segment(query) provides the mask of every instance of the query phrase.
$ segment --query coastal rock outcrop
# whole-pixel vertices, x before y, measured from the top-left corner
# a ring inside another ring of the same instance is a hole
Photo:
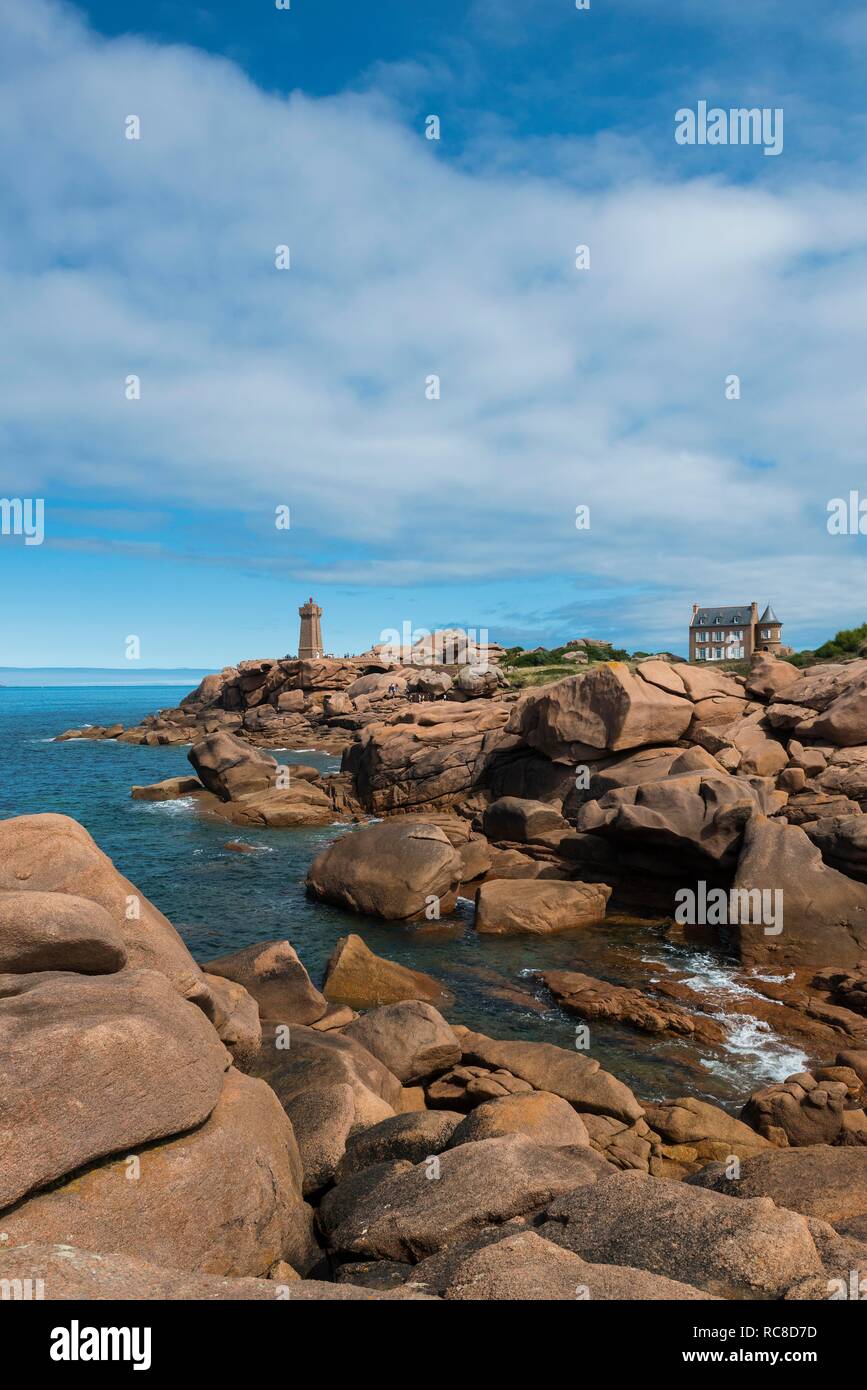
[[[576,971],[552,970],[544,973],[543,980],[562,1007],[590,1021],[600,1019],[627,1025],[648,1033],[664,1033],[696,1039],[711,1045],[721,1043],[726,1036],[723,1027],[715,1020],[699,1014],[689,1012],[664,999],[650,996],[640,990],[611,984]]]
[[[321,1032],[305,1026],[295,1026],[287,1031],[266,1026],[263,1030],[263,1041],[254,1072],[270,1085],[286,1109],[303,1093],[346,1084],[352,1089],[355,1102],[355,1124],[361,1127],[372,1125],[394,1113],[400,1101],[402,1089],[399,1079],[361,1044],[336,1032]]]
[[[121,875],[80,823],[64,815],[37,814],[0,821],[0,892],[62,894],[93,902],[107,914],[123,941],[129,966],[158,971],[169,979],[178,993],[212,1011],[210,992],[203,975],[171,923],[132,883]],[[61,907],[58,917],[69,922],[69,908]],[[105,925],[105,919],[95,911],[93,916]]]
[[[747,823],[758,814],[775,812],[785,804],[787,794],[774,791],[765,779],[696,772],[679,774],[606,792],[598,801],[589,801],[581,808],[577,824],[581,831],[700,857],[715,862],[733,864]]]
[[[166,919],[117,871],[80,826],[66,817],[45,815],[0,822],[4,850],[0,950],[6,970],[0,977],[0,1226],[11,1245],[79,1244],[98,1261],[122,1256],[192,1273],[264,1275],[277,1260],[306,1271],[318,1257],[311,1209],[302,1202],[301,1165],[290,1122],[270,1088],[232,1068],[232,1056],[249,1067],[260,1045],[257,1003],[240,984],[202,973]]]
[[[345,1151],[347,1140],[356,1123],[356,1098],[354,1089],[346,1081],[303,1091],[286,1101],[286,1108],[298,1145],[303,1171],[303,1190],[305,1197],[321,1192],[332,1182]]]
[[[208,809],[237,824],[276,827],[327,824],[335,818],[335,803],[318,777],[316,770],[300,766],[278,764],[274,758],[228,732],[214,732],[190,750],[189,757],[212,801],[204,803]]]
[[[510,1095],[484,1102],[473,1109],[457,1126],[449,1138],[448,1147],[457,1147],[463,1144],[515,1133],[522,1134],[537,1144],[553,1147],[589,1147],[590,1141],[586,1125],[573,1107],[560,1096],[547,1092],[534,1090],[523,1094]]]
[[[820,851],[825,863],[852,878],[867,884],[867,815],[854,815],[822,817],[805,826],[805,832]]]
[[[211,990],[214,1006],[213,1022],[220,1038],[229,1051],[236,1066],[242,1071],[248,1070],[261,1045],[261,1024],[257,1002],[243,986],[229,979],[206,973],[206,979]]]
[[[444,1150],[463,1117],[457,1112],[421,1110],[388,1118],[369,1128],[355,1133],[350,1137],[338,1171],[338,1180],[342,1183],[348,1178],[377,1166],[402,1162],[416,1164]]]
[[[822,1272],[823,1264],[805,1217],[777,1206],[768,1198],[738,1199],[680,1183],[665,1182],[638,1172],[620,1174],[570,1191],[551,1203],[539,1232],[595,1264],[629,1263],[657,1274],[680,1280],[723,1298],[779,1298],[797,1281]]]
[[[93,899],[58,893],[2,891],[0,895],[0,972],[69,971],[85,974],[107,974],[122,969],[129,959],[122,933],[109,912]]]
[[[191,748],[189,758],[202,784],[222,801],[231,801],[250,793],[266,791],[274,785],[277,768],[276,760],[230,733],[220,731],[211,734]]]
[[[570,677],[540,689],[517,708],[509,729],[519,734],[532,747],[544,753],[553,760],[579,762],[587,748],[614,752],[650,744],[671,744],[685,733],[694,716],[691,700],[671,693],[631,672],[624,663],[613,662],[577,677]]]
[[[771,704],[782,696],[787,702],[799,703],[800,698],[798,693],[803,677],[802,673],[788,662],[781,660],[766,652],[755,652],[752,657],[749,674],[746,681],[746,694]]]
[[[462,1049],[458,1038],[441,1014],[427,1002],[411,1000],[390,1004],[371,1010],[350,1024],[344,1031],[344,1036],[358,1042],[377,1058],[405,1085],[412,1085],[446,1070],[460,1060]]]
[[[502,1233],[486,1232],[482,1236],[422,1261],[414,1270],[404,1287],[437,1293],[448,1301],[530,1300],[626,1300],[630,1301],[707,1300],[713,1297],[684,1283],[623,1266],[591,1264],[531,1230],[511,1230],[508,1224]]]
[[[370,1008],[407,999],[420,999],[440,1006],[450,1000],[450,992],[431,976],[376,955],[356,933],[338,939],[327,966],[323,992],[329,1001],[346,1004],[356,1008]]]
[[[276,1280],[256,1277],[232,1278],[188,1272],[175,1268],[157,1266],[145,1260],[124,1255],[96,1253],[75,1248],[66,1243],[52,1244],[28,1243],[0,1248],[0,1279],[14,1291],[20,1285],[26,1298],[32,1288],[38,1291],[33,1296],[52,1301],[212,1301],[219,1300],[340,1301],[419,1300],[429,1296],[413,1289],[379,1290],[346,1282],[338,1285],[318,1280]]]
[[[0,977],[0,1048],[5,1062],[0,1075],[0,1208],[91,1161],[123,1149],[132,1149],[205,1122],[218,1102],[229,1057],[212,1025],[200,1010],[180,997],[166,978],[155,970],[127,969],[111,975],[93,976],[51,972]]]
[[[543,880],[517,881],[495,879],[485,883],[477,890],[475,905],[475,926],[478,933],[490,935],[542,935],[592,925],[603,921],[606,906],[612,890],[605,884]]]
[[[828,1222],[844,1232],[851,1223],[867,1220],[867,1148],[831,1147],[826,1144],[813,1144],[807,1147],[785,1149],[771,1148],[760,1154],[748,1157],[741,1163],[737,1179],[729,1175],[723,1162],[712,1164],[687,1180],[689,1184],[716,1191],[735,1198],[769,1197],[779,1206]]]
[[[504,796],[493,802],[484,812],[483,823],[484,834],[489,840],[523,843],[534,840],[552,831],[567,830],[568,823],[556,808],[547,803],[511,796]]]
[[[647,1102],[578,1048],[484,1037],[437,1013],[446,996],[436,980],[372,954],[358,935],[339,941],[320,993],[288,942],[261,942],[199,968],[171,926],[114,869],[73,821],[27,816],[0,829],[0,1031],[9,1031],[15,1082],[0,1108],[15,1137],[0,1147],[0,1227],[20,1251],[65,1241],[113,1260],[152,1261],[141,1287],[170,1287],[169,1266],[180,1279],[329,1272],[313,1298],[360,1288],[448,1298],[570,1297],[585,1284],[593,1297],[826,1298],[829,1271],[851,1267],[867,1237],[863,1166],[867,1145],[867,902],[859,812],[867,797],[867,661],[800,670],[770,658],[754,660],[748,681],[716,670],[651,659],[632,672],[616,662],[517,697],[450,676],[447,683],[409,671],[405,693],[394,698],[395,667],[346,661],[248,662],[204,683],[193,699],[147,726],[146,741],[193,743],[203,785],[169,788],[257,824],[304,824],[292,815],[382,814],[394,819],[341,835],[310,869],[312,895],[396,923],[447,913],[474,882],[479,931],[575,925],[575,897],[595,904],[586,920],[600,921],[613,890],[632,879],[645,916],[671,886],[706,878],[749,897],[781,891],[781,914],[723,927],[745,964],[730,1011],[773,1026],[810,1054],[808,1070],[755,1091],[737,1119],[699,1096]],[[704,1083],[694,1052],[728,1042],[729,1022],[698,1012],[674,970],[648,988],[627,988],[577,971],[547,970],[546,981],[568,1012],[692,1042],[643,1044],[649,1054],[666,1047]],[[340,780],[295,766],[289,789],[277,785],[277,762],[257,750],[286,747],[287,730],[351,740]],[[465,923],[391,936],[449,943]],[[833,1065],[817,1066],[815,1048],[832,1043]],[[140,1163],[139,1187],[126,1176],[130,1160]],[[100,1280],[79,1258],[77,1278]],[[448,978],[462,976],[452,952]]]
[[[431,1182],[425,1162],[385,1180],[359,1200],[330,1235],[331,1246],[345,1257],[387,1259],[414,1262],[467,1238],[486,1225],[503,1223],[514,1217],[542,1210],[555,1196],[575,1189],[578,1184],[593,1183],[611,1170],[609,1165],[591,1150],[554,1148],[540,1145],[518,1133],[462,1145],[438,1156],[438,1178]]]
[[[733,1117],[719,1107],[696,1097],[682,1097],[672,1101],[647,1105],[645,1119],[652,1130],[660,1139],[659,1153],[650,1164],[650,1171],[663,1177],[682,1176],[702,1170],[707,1165],[719,1162],[726,1164],[733,1158],[743,1160],[772,1149],[771,1143],[747,1124]]]
[[[494,739],[509,717],[509,705],[489,700],[471,700],[462,704],[443,702],[415,705],[389,722],[378,722],[363,728],[344,756],[342,768],[353,775],[356,791],[362,805],[375,815],[448,806],[472,788],[486,766],[488,754],[496,746]]]
[[[864,663],[856,663],[862,668],[857,674],[853,674],[842,690],[829,703],[824,703],[815,683],[805,679],[803,687],[799,687],[798,699],[800,703],[821,707],[821,713],[797,727],[796,732],[814,739],[826,739],[831,743],[843,747],[867,744],[867,670]]]
[[[226,956],[207,962],[204,968],[210,975],[223,977],[240,985],[257,1002],[260,1019],[289,1024],[311,1024],[322,1018],[328,1008],[328,1001],[313,985],[305,968],[289,941],[259,942]]]
[[[317,1247],[312,1235],[312,1212],[302,1203],[302,1167],[291,1124],[270,1089],[260,1081],[230,1069],[212,1111],[203,1124],[152,1145],[116,1145],[122,1154],[41,1193],[1,1217],[3,1229],[11,1242],[62,1243],[141,1259],[187,1271],[228,1275],[265,1275],[273,1262],[281,1258],[303,1271],[314,1261]],[[139,1109],[147,1092],[140,1092]]]
[[[371,954],[357,936],[339,943],[320,994],[288,941],[262,941],[210,963],[190,999],[161,971],[130,962],[129,942],[110,906],[83,892],[103,879],[49,872],[37,886],[0,889],[0,951],[10,968],[0,979],[0,1225],[0,1278],[51,1278],[50,1296],[231,1297],[512,1299],[595,1297],[604,1299],[823,1298],[832,1279],[858,1264],[867,1234],[867,1054],[859,1044],[838,1052],[835,1061],[754,1093],[739,1120],[698,1097],[643,1104],[587,1053],[550,1044],[490,1038],[447,1020],[431,1005],[401,992],[440,991],[436,982]],[[754,979],[754,994],[857,1041],[867,1027],[867,951],[860,962],[797,972],[793,983]],[[636,1022],[657,1000],[574,972],[547,972],[562,997],[611,1018],[605,995],[629,994]],[[434,825],[409,818],[394,826],[410,836],[421,824],[456,861],[474,833],[445,814]],[[341,980],[361,1005],[392,989],[399,997],[359,1015],[331,1001],[330,983]],[[530,849],[559,852],[561,828],[529,812]],[[658,1012],[674,1018],[677,982],[661,981]],[[533,881],[532,887],[581,888],[582,884]]]
[[[663,746],[643,749],[613,756],[593,764],[588,784],[588,800],[597,800],[607,792],[624,787],[658,781],[684,773],[714,773],[725,775],[727,769],[700,745],[687,748]]]
[[[783,921],[773,924],[756,921],[737,923],[733,929],[742,960],[751,965],[779,962],[808,965],[854,965],[867,954],[867,887],[824,865],[820,851],[801,829],[757,814],[747,824],[734,881],[734,888],[782,894]]]
[[[628,1087],[602,1068],[594,1058],[547,1043],[499,1041],[468,1030],[460,1035],[464,1062],[470,1064],[475,1063],[495,1069],[502,1068],[528,1083],[535,1089],[554,1093],[567,1100],[578,1111],[611,1116],[628,1124],[643,1117],[643,1108]]]
[[[841,1082],[818,1083],[810,1073],[804,1073],[753,1093],[742,1112],[741,1118],[760,1134],[780,1147],[800,1147],[818,1144],[834,1144],[842,1133],[846,1086]]]
[[[406,823],[397,819],[348,833],[332,843],[314,861],[308,873],[308,889],[314,896],[357,912],[392,920],[407,920],[422,915],[432,902],[438,902],[440,912],[453,908],[462,874],[461,858],[442,829],[435,825],[414,820]]]
[[[133,785],[131,789],[131,797],[136,800],[159,801],[176,800],[196,794],[202,790],[202,784],[198,778],[178,776],[164,779],[156,783],[141,785]]]

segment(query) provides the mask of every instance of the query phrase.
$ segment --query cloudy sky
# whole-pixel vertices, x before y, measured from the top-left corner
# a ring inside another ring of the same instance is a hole
[[[0,535],[0,665],[123,665],[126,636],[140,636],[142,665],[209,666],[291,650],[297,639],[297,606],[312,593],[325,608],[325,644],[335,652],[364,649],[388,628],[460,625],[528,646],[593,634],[630,648],[683,650],[691,604],[772,602],[798,648],[867,618],[867,536],[829,536],[828,500],[867,487],[864,415],[867,356],[867,199],[863,86],[867,17],[858,2],[595,0],[582,12],[569,0],[293,0],[286,11],[267,0],[152,0],[149,4],[0,0],[0,457],[0,497],[45,498],[45,543]],[[755,145],[678,145],[674,112],[698,106],[782,108],[785,148],[774,158]],[[590,269],[576,269],[576,245],[590,246]],[[575,529],[577,506],[590,507],[590,529]],[[290,269],[275,267],[276,247],[289,246]],[[440,140],[425,138],[429,116],[440,118]],[[740,399],[726,398],[729,376],[740,377]],[[275,526],[276,509],[289,507],[291,527]],[[129,116],[138,117],[140,139],[126,139]]]

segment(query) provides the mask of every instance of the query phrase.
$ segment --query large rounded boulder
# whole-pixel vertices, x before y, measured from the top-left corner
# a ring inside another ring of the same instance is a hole
[[[33,814],[0,821],[0,893],[40,895],[28,912],[27,949],[35,951],[40,938],[47,953],[49,934],[56,934],[52,954],[42,954],[37,968],[48,969],[64,960],[58,942],[65,937],[68,946],[83,930],[84,899],[94,903],[88,931],[98,933],[103,944],[99,951],[104,964],[110,932],[109,920],[96,910],[101,907],[116,929],[111,939],[121,938],[129,966],[156,970],[166,976],[178,992],[211,1013],[214,1007],[207,982],[172,924],[131,882],[122,876],[84,828],[70,817],[56,814]],[[40,928],[36,918],[44,911],[44,894],[64,894],[77,901],[59,905],[53,929],[43,916]],[[0,933],[9,944],[26,923],[19,910],[18,925]],[[63,968],[82,969],[80,953],[75,960],[67,959]]]
[[[317,857],[310,869],[307,882],[309,892],[314,896],[356,912],[391,920],[407,920],[423,915],[428,907],[435,904],[438,912],[452,910],[462,875],[462,860],[443,830],[436,825],[414,820],[408,824],[396,819],[344,835]]]
[[[203,785],[222,801],[234,800],[246,794],[264,791],[274,786],[277,774],[276,760],[227,732],[219,731],[210,734],[190,749],[189,759]]]
[[[407,1086],[447,1070],[461,1060],[461,1045],[458,1038],[441,1014],[427,1002],[408,1000],[387,1005],[370,1011],[349,1024],[344,1035],[360,1043]]]
[[[102,1156],[139,1147],[204,1122],[218,1102],[229,1057],[213,1026],[199,1009],[182,999],[158,972],[126,969],[110,975],[94,976],[49,972],[0,976],[0,1155],[0,1207]]]

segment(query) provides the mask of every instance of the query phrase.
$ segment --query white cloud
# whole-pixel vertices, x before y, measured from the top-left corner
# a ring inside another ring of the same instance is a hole
[[[245,511],[290,503],[294,522],[322,540],[322,574],[364,584],[563,573],[629,586],[658,583],[707,601],[766,595],[816,621],[832,621],[863,593],[866,543],[830,545],[823,524],[826,498],[867,484],[863,466],[863,363],[867,357],[864,184],[827,184],[800,164],[766,185],[702,177],[695,151],[686,149],[679,181],[618,135],[608,182],[593,142],[563,147],[560,177],[533,175],[499,161],[491,168],[454,166],[380,94],[266,96],[229,62],[179,47],[97,38],[54,4],[1,2],[5,41],[0,168],[13,193],[0,212],[5,340],[0,353],[0,439],[11,462],[4,487],[26,496],[83,487],[96,503],[143,497],[149,507],[178,503]],[[126,402],[122,383],[129,372],[142,376],[142,401]],[[576,535],[573,508],[592,506],[592,531]],[[291,244],[293,270],[273,269],[274,246]],[[591,245],[591,271],[573,269],[574,245]],[[723,399],[727,374],[741,375],[742,400]],[[123,139],[127,114],[141,116],[141,141]],[[439,373],[443,399],[425,400],[424,378]],[[755,158],[760,150],[731,150],[733,171]],[[370,561],[342,555],[347,543],[369,548]],[[747,458],[773,462],[768,470],[749,470]]]

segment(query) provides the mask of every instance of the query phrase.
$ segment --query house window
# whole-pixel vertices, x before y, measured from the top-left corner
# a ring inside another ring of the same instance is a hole
[[[723,650],[720,646],[714,649],[714,658],[718,660],[723,659]]]
[[[763,639],[772,639],[772,633],[771,629],[762,629],[761,635]]]

